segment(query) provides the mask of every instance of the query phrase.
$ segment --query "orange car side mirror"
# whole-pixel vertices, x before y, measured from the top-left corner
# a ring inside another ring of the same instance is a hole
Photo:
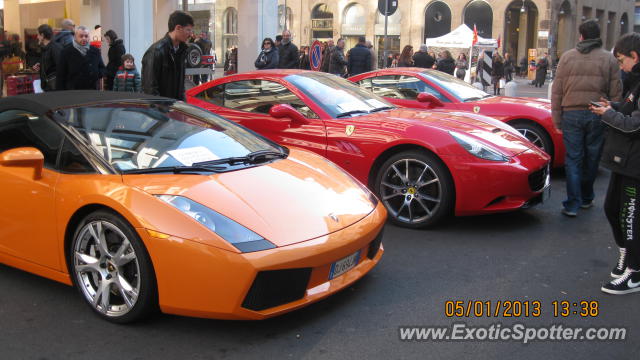
[[[39,180],[42,176],[42,171],[44,163],[44,157],[41,151],[32,147],[20,147],[7,150],[1,153],[0,154],[0,165],[8,167],[30,167],[34,168],[34,180]]]
[[[435,107],[441,107],[444,105],[442,101],[432,94],[421,92],[423,93],[419,93],[417,97],[417,101],[423,103],[430,103],[432,108]]]
[[[279,119],[287,117],[297,122],[305,124],[309,121],[299,112],[290,105],[288,104],[277,104],[272,106],[269,111],[269,115],[275,118]]]

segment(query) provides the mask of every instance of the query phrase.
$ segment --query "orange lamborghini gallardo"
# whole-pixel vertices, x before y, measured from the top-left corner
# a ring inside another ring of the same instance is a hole
[[[135,94],[82,91],[17,96],[0,100],[0,262],[76,287],[87,304],[102,318],[119,323],[134,321],[158,309],[165,313],[227,319],[261,319],[291,311],[328,296],[361,278],[377,264],[382,255],[381,237],[386,214],[383,206],[369,190],[332,163],[310,152],[282,147],[251,131],[204,110],[170,99]]]

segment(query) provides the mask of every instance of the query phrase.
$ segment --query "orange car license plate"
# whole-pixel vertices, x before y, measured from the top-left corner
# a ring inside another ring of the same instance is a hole
[[[331,271],[330,269],[329,279],[332,279],[341,275],[357,265],[358,261],[360,257],[360,251],[359,251],[342,259],[335,262],[331,265]]]

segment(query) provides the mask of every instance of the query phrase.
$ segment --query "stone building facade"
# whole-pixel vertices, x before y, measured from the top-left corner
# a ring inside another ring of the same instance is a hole
[[[538,49],[539,53],[547,52],[560,54],[574,46],[578,39],[577,30],[583,19],[597,18],[602,28],[602,37],[606,47],[611,48],[620,34],[633,31],[635,0],[405,0],[398,0],[398,11],[387,19],[388,46],[394,51],[399,51],[403,45],[410,44],[415,48],[424,43],[426,38],[443,35],[465,22],[472,29],[474,23],[480,36],[501,39],[501,50],[510,52],[520,58],[531,48]],[[278,0],[279,31],[286,27],[292,31],[295,44],[308,46],[314,39],[345,38],[348,47],[353,46],[358,36],[364,36],[374,42],[376,49],[383,48],[384,18],[377,10],[378,0]],[[217,21],[213,22],[217,50],[220,54],[242,34],[232,27],[234,13],[238,0],[217,0],[214,5]],[[243,16],[236,11],[234,16]]]

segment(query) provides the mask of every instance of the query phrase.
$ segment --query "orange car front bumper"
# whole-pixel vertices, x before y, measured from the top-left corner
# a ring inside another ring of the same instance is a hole
[[[384,251],[380,243],[382,229],[386,220],[386,211],[380,202],[375,210],[359,221],[341,230],[313,239],[273,249],[243,254],[223,250],[194,241],[171,236],[162,238],[152,236],[143,229],[138,229],[152,258],[158,286],[159,302],[162,312],[187,316],[224,319],[264,319],[297,309],[328,296],[348,286],[368,273],[379,261]],[[332,263],[358,252],[360,257],[356,266],[339,276],[328,279]]]

